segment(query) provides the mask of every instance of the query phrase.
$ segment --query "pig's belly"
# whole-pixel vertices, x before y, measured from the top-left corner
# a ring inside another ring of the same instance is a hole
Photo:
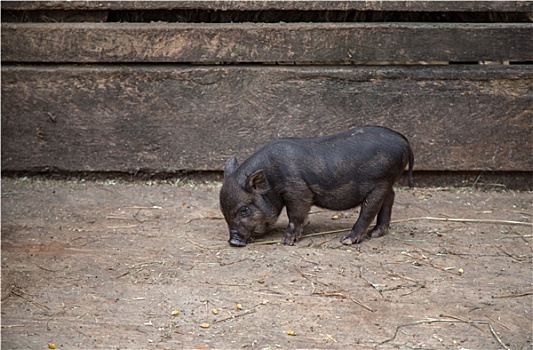
[[[333,188],[327,188],[323,186],[315,185],[311,185],[309,188],[313,195],[313,204],[319,207],[332,210],[347,210],[355,207],[361,204],[372,190],[373,186],[370,184],[356,185],[352,182],[348,182],[337,186]]]
[[[346,210],[351,209],[360,205],[363,201],[358,198],[354,199],[355,198],[346,198],[340,199],[326,196],[324,197],[320,197],[315,199],[314,204],[319,207],[332,210]]]

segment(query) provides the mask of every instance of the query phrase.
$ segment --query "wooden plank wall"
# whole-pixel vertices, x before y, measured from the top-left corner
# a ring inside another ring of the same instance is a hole
[[[117,172],[173,173],[183,171],[219,171],[230,155],[246,156],[270,138],[284,136],[313,136],[365,124],[385,125],[404,133],[414,145],[417,172],[495,172],[512,181],[508,174],[520,174],[522,180],[532,174],[533,66],[533,24],[526,19],[533,11],[533,4],[520,1],[502,2],[377,2],[359,1],[345,2],[253,1],[97,2],[2,2],[2,171]],[[248,11],[259,18],[264,11],[299,11],[307,16],[312,11],[335,11],[355,16],[382,13],[416,13],[421,11],[451,13],[451,9],[475,14],[482,12],[527,20],[484,23],[458,22],[354,22],[278,23],[106,22],[117,11],[205,11],[233,15]],[[486,62],[499,64],[448,64]]]

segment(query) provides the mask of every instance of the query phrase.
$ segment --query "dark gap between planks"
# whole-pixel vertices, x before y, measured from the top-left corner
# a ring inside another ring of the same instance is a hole
[[[4,10],[1,14],[1,22],[97,22],[118,23],[122,22],[137,23],[165,22],[198,23],[295,23],[303,22],[314,23],[394,22],[475,23],[528,23],[533,22],[533,13],[527,12],[411,12],[400,11],[316,10],[269,10],[247,11],[230,10],[226,11],[202,10],[191,10],[60,10]]]
[[[39,180],[72,181],[82,182],[87,181],[103,181],[112,180],[128,182],[134,182],[153,181],[158,183],[181,184],[191,181],[196,182],[219,182],[223,180],[223,173],[219,171],[196,171],[162,172],[142,170],[132,173],[115,171],[101,172],[76,172],[62,171],[58,169],[43,169],[30,171],[5,171],[1,173],[2,178],[15,178]],[[413,171],[414,188],[435,187],[465,187],[489,190],[533,190],[533,179],[530,172],[524,171],[481,172],[477,171]],[[406,188],[406,171],[396,185]]]

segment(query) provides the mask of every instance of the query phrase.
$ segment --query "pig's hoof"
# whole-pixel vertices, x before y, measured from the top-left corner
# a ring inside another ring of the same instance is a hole
[[[383,236],[383,231],[379,229],[373,229],[370,233],[371,238],[377,238]]]
[[[283,244],[286,245],[293,246],[295,242],[295,239],[289,239],[285,238]]]
[[[374,238],[382,237],[387,231],[386,229],[378,228],[376,227],[371,230],[370,235],[373,239]]]
[[[286,245],[293,246],[296,241],[297,241],[297,237],[295,235],[289,234],[288,235],[286,234],[284,238],[283,244]]]
[[[231,246],[242,247],[246,246],[246,242],[242,240],[236,238],[232,238],[228,241]]]
[[[344,245],[350,245],[359,243],[361,241],[360,237],[359,239],[353,238],[352,237],[348,235],[349,236],[344,237],[341,239],[341,243]]]
[[[341,243],[344,245],[351,245],[353,244],[352,239],[348,236],[341,238]]]

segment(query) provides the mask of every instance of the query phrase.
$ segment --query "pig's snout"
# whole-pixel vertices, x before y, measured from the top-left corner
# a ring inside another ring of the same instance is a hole
[[[233,246],[243,247],[246,245],[246,241],[241,238],[237,230],[230,230],[230,235],[229,244]]]

